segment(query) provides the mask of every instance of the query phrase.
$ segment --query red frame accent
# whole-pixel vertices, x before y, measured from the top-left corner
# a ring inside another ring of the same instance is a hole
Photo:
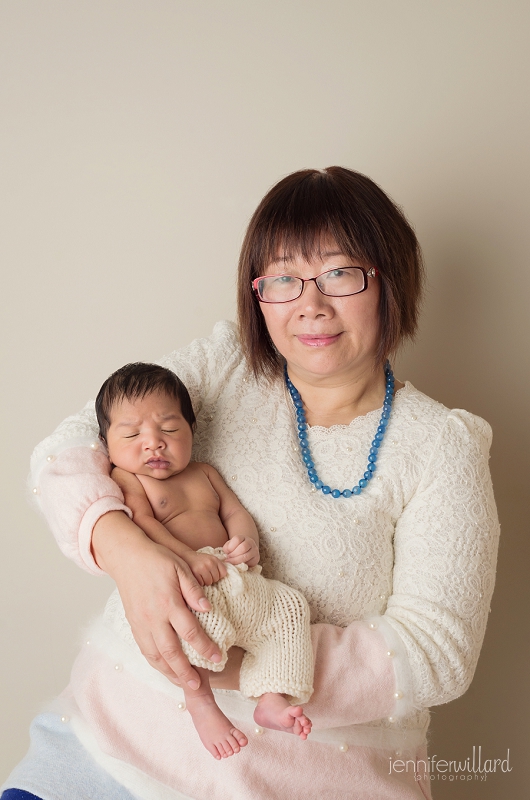
[[[314,281],[317,288],[323,295],[331,297],[339,297],[354,296],[365,291],[368,287],[368,277],[377,277],[381,273],[376,267],[372,267],[368,270],[360,266],[353,267],[333,267],[312,278],[308,279],[298,278],[302,283],[302,289],[299,295],[291,300],[277,301],[265,301],[259,295],[259,291],[257,287],[259,281],[265,278],[291,277],[299,277],[282,273],[280,274],[259,276],[252,281],[251,285],[255,295],[259,302],[273,304],[292,302],[301,296],[305,287],[305,283]],[[317,279],[326,274],[340,268],[344,269],[353,268],[361,270],[364,275],[365,284],[363,289],[352,294],[344,295],[328,295],[318,286]],[[374,275],[368,275],[373,269]]]

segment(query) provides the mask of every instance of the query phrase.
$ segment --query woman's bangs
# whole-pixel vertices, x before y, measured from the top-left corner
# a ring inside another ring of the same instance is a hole
[[[296,216],[292,214],[293,209],[280,217],[271,221],[262,232],[259,251],[253,265],[255,278],[269,265],[275,260],[288,261],[301,257],[308,262],[314,259],[325,259],[325,255],[334,245],[348,257],[365,259],[365,255],[353,240],[340,213],[334,213],[329,207],[322,213],[304,216],[304,210],[300,208]]]

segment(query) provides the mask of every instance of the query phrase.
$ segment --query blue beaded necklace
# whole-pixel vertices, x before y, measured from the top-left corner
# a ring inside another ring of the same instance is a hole
[[[298,436],[302,458],[307,469],[309,480],[317,490],[321,490],[323,494],[338,498],[342,496],[347,498],[353,495],[359,495],[374,475],[379,449],[382,443],[390,417],[393,399],[394,387],[394,376],[389,362],[387,361],[384,368],[386,383],[385,395],[382,414],[369,452],[367,468],[364,475],[352,489],[332,489],[319,479],[312,457],[307,436],[308,427],[302,399],[300,394],[289,378],[286,364],[284,368],[285,381],[296,411]]]

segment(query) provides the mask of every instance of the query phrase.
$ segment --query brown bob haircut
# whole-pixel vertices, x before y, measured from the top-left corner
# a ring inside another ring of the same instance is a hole
[[[111,423],[111,413],[113,405],[125,400],[140,400],[153,393],[161,393],[173,398],[180,403],[182,415],[194,432],[196,420],[188,390],[178,376],[170,370],[152,363],[137,362],[127,364],[116,371],[104,382],[100,389],[95,402],[96,415],[99,426],[99,436],[106,442],[107,433]]]
[[[381,335],[376,363],[382,363],[394,353],[405,338],[412,338],[416,332],[423,281],[423,265],[420,247],[415,234],[400,208],[368,177],[343,167],[333,166],[322,171],[314,169],[301,170],[284,178],[266,194],[251,219],[243,243],[239,262],[238,281],[238,324],[243,351],[255,376],[272,378],[279,374],[283,362],[270,337],[257,299],[251,287],[252,280],[262,275],[267,265],[281,254],[287,257],[300,255],[308,260],[320,254],[322,245],[327,238],[334,240],[342,252],[366,268],[376,267],[380,272],[381,290],[379,311]]]

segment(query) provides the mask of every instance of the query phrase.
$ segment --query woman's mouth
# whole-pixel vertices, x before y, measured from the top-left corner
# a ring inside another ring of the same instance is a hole
[[[303,334],[296,337],[301,343],[310,347],[324,347],[335,343],[341,335],[341,333],[336,334]]]
[[[151,459],[145,463],[147,466],[153,469],[166,469],[170,466],[170,462],[162,459]]]

